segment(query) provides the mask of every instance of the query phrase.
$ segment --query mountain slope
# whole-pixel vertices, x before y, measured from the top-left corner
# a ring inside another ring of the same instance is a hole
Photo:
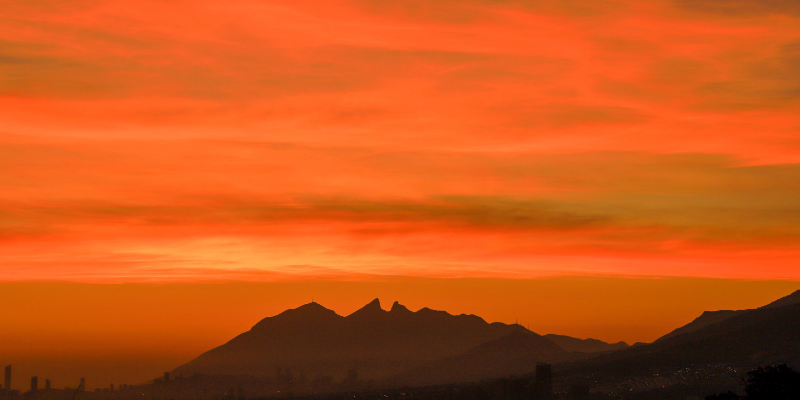
[[[787,305],[800,304],[800,289],[791,294],[766,305],[761,307],[759,307],[763,309],[768,308],[782,307]]]
[[[800,303],[788,302],[789,305],[765,307],[739,312],[719,322],[685,333],[662,339],[646,346],[640,346],[604,355],[569,366],[566,370],[603,371],[613,374],[638,374],[650,371],[692,367],[700,365],[723,364],[744,368],[777,363],[800,363]]]
[[[548,334],[543,336],[550,340],[566,351],[571,352],[593,353],[614,351],[624,349],[630,346],[624,342],[613,343],[609,343],[595,339],[580,339],[564,335]]]
[[[717,311],[705,311],[697,318],[688,324],[674,330],[658,339],[656,340],[658,341],[684,334],[696,331],[725,320],[735,315],[737,315],[750,310],[721,310]]]
[[[570,358],[570,354],[547,338],[526,330],[517,331],[498,339],[479,345],[460,355],[426,364],[394,377],[395,382],[402,385],[426,385],[464,382],[529,373],[535,369],[536,364],[542,362],[551,363],[563,361]]]
[[[696,331],[723,321],[733,316],[742,315],[753,310],[732,310],[706,311],[697,318],[685,326],[678,328],[656,340],[656,342],[669,338]],[[773,302],[758,308],[765,309],[778,307],[795,304],[800,304],[800,289],[787,296],[781,298]]]
[[[455,315],[426,308],[413,312],[396,302],[389,312],[382,309],[379,300],[375,300],[347,317],[343,317],[317,303],[311,303],[262,320],[250,330],[241,334],[225,344],[209,351],[173,371],[177,375],[190,375],[195,373],[212,374],[271,376],[277,367],[286,368],[303,373],[310,378],[323,375],[332,376],[337,380],[344,377],[348,369],[358,364],[360,376],[366,379],[382,379],[417,365],[457,355],[478,345],[525,329],[519,325],[491,324],[474,315]]]

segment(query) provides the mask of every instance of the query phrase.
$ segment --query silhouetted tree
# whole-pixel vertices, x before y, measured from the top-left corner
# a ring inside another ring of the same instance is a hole
[[[705,400],[800,400],[800,373],[785,364],[775,366],[760,367],[754,370],[748,372],[745,389],[745,396],[741,396],[731,391],[706,396]]]
[[[748,372],[748,377],[745,392],[748,400],[796,400],[800,399],[800,373],[787,366],[786,364],[775,366],[759,367],[758,369]]]

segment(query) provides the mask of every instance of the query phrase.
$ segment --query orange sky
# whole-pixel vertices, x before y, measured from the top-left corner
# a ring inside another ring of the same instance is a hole
[[[36,281],[62,281],[77,285],[156,284],[172,302],[181,299],[181,286],[213,282],[314,283],[331,288],[330,302],[342,313],[369,299],[368,290],[353,296],[335,289],[354,281],[378,285],[385,279],[475,280],[479,291],[510,279],[534,285],[554,279],[611,279],[648,287],[649,282],[748,282],[747,306],[756,306],[800,286],[800,4],[794,0],[759,2],[709,0],[631,1],[603,0],[369,0],[179,1],[33,0],[0,2],[0,281],[25,301],[12,297],[24,314],[38,307]],[[743,304],[730,302],[670,302],[671,320],[639,316],[638,325],[612,329],[590,319],[547,318],[525,308],[514,310],[551,328],[607,340],[652,340],[673,323],[688,322],[701,307],[734,308]],[[452,290],[453,300],[440,303],[450,311],[469,312],[511,323],[503,302],[535,307],[501,291],[477,305]],[[173,359],[183,359],[234,334],[273,311],[305,302],[266,302],[223,333],[203,335]],[[53,338],[69,329],[44,317],[36,329],[51,332],[24,354],[40,354],[60,342]],[[573,315],[594,299],[588,295],[576,304],[558,305],[559,315]],[[610,307],[605,317],[618,322],[639,315],[629,309]],[[121,333],[95,354],[123,354]],[[97,318],[91,307],[75,305],[71,312],[76,319]],[[52,300],[69,303],[82,289],[72,288]],[[633,291],[625,301],[642,305],[648,291]],[[423,298],[404,294],[396,299],[421,308]],[[180,332],[166,320],[151,331]],[[730,288],[715,283],[709,291],[722,297]],[[0,354],[23,356],[0,342]],[[120,329],[142,323],[118,318]],[[5,334],[30,337],[23,328]],[[108,307],[128,307],[111,298]]]

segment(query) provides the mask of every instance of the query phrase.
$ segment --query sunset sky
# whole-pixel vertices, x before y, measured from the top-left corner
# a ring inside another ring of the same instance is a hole
[[[264,317],[316,299],[344,315],[380,295],[386,308],[396,299],[413,309],[428,306],[510,323],[518,318],[538,333],[561,333],[613,341],[651,341],[708,309],[756,307],[800,288],[800,2],[732,0],[347,0],[193,1],[0,0],[0,298],[6,323],[0,331],[0,363],[14,361],[24,372],[51,371],[58,387],[93,367],[101,384],[145,381],[227,340]]]

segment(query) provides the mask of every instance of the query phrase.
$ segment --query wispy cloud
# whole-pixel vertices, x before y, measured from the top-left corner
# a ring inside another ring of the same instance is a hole
[[[796,264],[800,186],[798,15],[791,2],[561,1],[405,1],[339,0],[252,2],[127,2],[77,1],[4,4],[0,36],[0,246],[6,279],[157,279],[161,277],[262,275],[385,274],[524,277],[565,274],[612,274],[774,277],[798,279]]]

